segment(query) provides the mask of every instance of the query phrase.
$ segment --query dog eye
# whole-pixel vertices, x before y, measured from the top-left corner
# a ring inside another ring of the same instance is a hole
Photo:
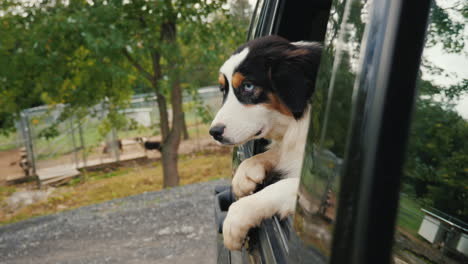
[[[244,82],[242,85],[243,89],[248,92],[249,92],[253,91],[255,87],[252,83],[248,82]]]

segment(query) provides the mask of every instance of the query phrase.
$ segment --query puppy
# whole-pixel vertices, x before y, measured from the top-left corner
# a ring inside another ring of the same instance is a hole
[[[162,150],[162,146],[161,142],[157,141],[150,141],[146,138],[142,137],[138,137],[134,139],[145,149],[145,153],[148,150],[157,150],[161,152]]]
[[[234,53],[221,67],[219,78],[220,89],[223,94],[223,105],[213,120],[209,133],[222,145],[239,145],[253,139],[267,138],[273,140],[268,150],[243,161],[238,168],[232,180],[232,187],[235,194],[239,199],[231,205],[223,225],[224,245],[231,250],[240,250],[249,229],[260,224],[262,220],[277,215],[283,218],[294,212],[298,187],[309,120],[309,101],[314,90],[314,84],[322,48],[319,43],[309,42],[290,42],[278,36],[268,36],[253,40],[240,47]],[[257,186],[273,174],[280,175],[282,179],[253,194]]]

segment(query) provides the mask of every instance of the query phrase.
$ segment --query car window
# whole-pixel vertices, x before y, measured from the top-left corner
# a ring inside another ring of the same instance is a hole
[[[261,14],[263,9],[264,4],[264,0],[258,0],[255,5],[255,7],[252,14],[252,20],[251,18],[250,28],[248,34],[248,39],[253,39],[257,35],[259,30],[259,26],[261,23],[262,18]]]
[[[416,101],[410,133],[405,165],[403,172],[403,182],[400,197],[400,204],[393,252],[395,263],[468,263],[468,115],[468,49],[466,39],[466,2],[436,0],[432,6],[426,43],[424,48],[418,83],[419,96]]]
[[[301,178],[298,201],[294,218],[294,227],[297,233],[302,240],[320,251],[324,255],[329,256],[338,195],[339,177],[342,165],[351,114],[353,88],[357,75],[357,66],[366,23],[368,6],[367,1],[337,1],[333,1],[324,44],[324,48],[316,86],[316,90],[312,100],[311,118],[307,143]]]

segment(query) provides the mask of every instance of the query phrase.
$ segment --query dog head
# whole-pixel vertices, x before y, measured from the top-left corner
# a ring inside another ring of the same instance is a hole
[[[304,115],[310,98],[314,90],[315,77],[319,63],[321,51],[321,44],[312,42],[290,42],[283,38],[276,36],[269,36],[253,40],[240,47],[221,67],[219,78],[220,89],[223,94],[223,105],[212,122],[210,133],[219,143],[227,145],[238,145],[255,138],[272,137],[281,133],[281,127],[287,126],[289,122],[300,119]]]

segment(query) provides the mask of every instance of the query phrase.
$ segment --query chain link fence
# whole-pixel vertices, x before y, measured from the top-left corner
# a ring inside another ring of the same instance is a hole
[[[118,110],[119,115],[124,117],[118,128],[106,120],[109,110],[106,101],[91,108],[86,116],[80,117],[73,115],[63,115],[67,109],[64,105],[48,106],[42,106],[23,110],[15,124],[17,132],[7,137],[0,137],[0,152],[13,149],[20,149],[16,166],[21,164],[22,159],[27,165],[23,172],[27,175],[36,175],[41,171],[54,169],[78,169],[116,162],[122,160],[134,159],[146,156],[145,151],[134,138],[143,137],[159,140],[159,114],[155,94],[139,94],[132,97],[128,107]],[[206,135],[207,122],[220,106],[222,100],[218,89],[214,87],[200,88],[197,93],[184,96],[183,103],[187,128],[194,140]],[[171,109],[169,109],[169,116],[171,119]]]

